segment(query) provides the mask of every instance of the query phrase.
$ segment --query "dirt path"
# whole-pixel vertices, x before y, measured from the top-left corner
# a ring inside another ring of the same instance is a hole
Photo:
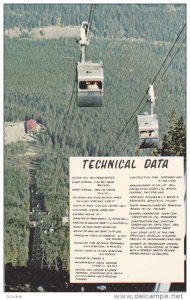
[[[34,40],[45,39],[58,39],[63,38],[78,37],[79,35],[79,26],[46,26],[48,27],[34,28],[31,30],[29,30],[25,28],[18,28],[18,27],[7,29],[5,31],[5,36],[11,38],[15,38],[22,37]]]
[[[19,141],[24,141],[26,142],[31,141],[35,139],[35,135],[25,133],[24,122],[16,122],[18,123],[10,122],[5,122],[4,131],[4,142],[6,146],[6,144],[15,143]],[[37,132],[39,132],[42,127],[40,124],[37,124]]]

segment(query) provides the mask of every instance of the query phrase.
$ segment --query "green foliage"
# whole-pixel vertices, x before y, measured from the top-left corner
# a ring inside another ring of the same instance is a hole
[[[91,30],[95,36],[101,37],[122,38],[130,37],[161,41],[172,41],[173,36],[177,35],[176,28],[182,28],[184,21],[186,18],[186,6],[183,4],[180,5],[170,4],[102,4],[96,4],[95,11],[93,17]],[[72,4],[74,5],[56,4],[4,4],[5,15],[4,24],[6,28],[18,27],[31,29],[35,27],[41,27],[58,24],[62,26],[73,25],[78,26],[85,20],[87,20],[89,15],[91,4]]]
[[[163,137],[162,148],[159,153],[162,156],[183,156],[185,160],[186,158],[186,127],[184,122],[183,117],[182,117],[178,119],[177,118],[175,110],[174,110],[171,115],[170,120],[170,124],[169,129],[167,134]]]
[[[5,162],[4,185],[5,190],[4,197],[4,212],[5,230],[4,237],[5,243],[4,247],[5,251],[5,263],[12,263],[13,266],[26,266],[28,259],[29,226],[29,202],[28,179],[28,174],[26,173],[26,169],[22,163],[17,157],[15,153],[15,146],[5,146]],[[14,151],[14,157],[12,154]]]
[[[52,148],[56,152],[59,147],[65,147],[63,151],[73,155],[105,155],[108,151],[109,146],[105,147],[107,143],[111,145],[121,128],[132,114],[146,89],[150,79],[154,77],[166,55],[170,45],[163,43],[157,44],[140,41],[110,40],[92,40],[91,45],[87,50],[88,59],[93,58],[93,62],[101,59],[104,63],[105,83],[105,94],[102,108],[90,109],[92,108],[78,109],[74,103],[76,96],[75,92],[66,128],[64,124],[68,108],[75,77],[75,62],[65,59],[70,51],[77,61],[80,52],[75,40],[71,39],[42,41],[14,40],[5,39],[5,121],[12,121],[21,120],[31,117],[45,125],[47,129],[40,137],[45,152],[51,153]],[[174,106],[179,115],[185,115],[185,48],[182,48],[155,91],[158,98],[156,105],[156,109],[159,119],[161,134],[168,129],[168,115]],[[124,134],[116,146],[117,154],[132,155],[137,144],[135,122],[125,138]],[[147,111],[148,107],[143,108],[144,102],[140,110]],[[155,50],[159,48],[159,55]],[[123,154],[121,151],[126,147]]]

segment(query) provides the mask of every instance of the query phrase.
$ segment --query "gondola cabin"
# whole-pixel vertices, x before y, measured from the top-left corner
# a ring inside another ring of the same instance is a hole
[[[101,63],[83,62],[79,62],[77,66],[78,84],[78,106],[81,107],[95,107],[102,106],[103,92],[103,82],[104,80],[102,64]]]
[[[138,115],[137,118],[138,125],[139,141],[139,147],[140,149],[147,148],[151,148],[158,147],[159,143],[159,128],[157,116],[156,114],[151,115],[145,114],[143,115]]]

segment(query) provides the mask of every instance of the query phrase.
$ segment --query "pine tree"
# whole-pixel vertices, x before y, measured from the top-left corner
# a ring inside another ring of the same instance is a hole
[[[170,126],[168,132],[164,137],[163,139],[162,148],[158,153],[162,156],[183,156],[185,160],[186,158],[186,125],[185,125],[183,117],[182,117],[178,119],[177,118],[175,110],[173,110],[170,120]]]

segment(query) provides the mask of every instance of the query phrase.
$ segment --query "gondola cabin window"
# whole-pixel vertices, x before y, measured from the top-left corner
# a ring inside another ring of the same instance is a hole
[[[79,84],[79,89],[84,90],[91,90],[98,91],[102,90],[102,82],[100,81],[80,81]]]

